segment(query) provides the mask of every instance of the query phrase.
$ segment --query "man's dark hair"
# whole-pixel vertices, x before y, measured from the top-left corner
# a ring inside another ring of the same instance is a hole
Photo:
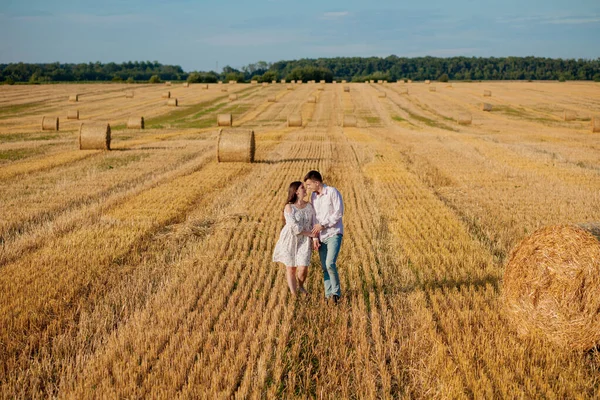
[[[315,170],[311,170],[313,171],[310,171],[305,175],[304,180],[305,181],[309,179],[314,181],[323,182],[321,174],[317,171]]]

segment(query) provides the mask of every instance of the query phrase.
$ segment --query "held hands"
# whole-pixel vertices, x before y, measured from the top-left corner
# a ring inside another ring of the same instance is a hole
[[[325,228],[320,224],[315,224],[312,230],[312,234],[316,237],[318,236],[318,234]]]

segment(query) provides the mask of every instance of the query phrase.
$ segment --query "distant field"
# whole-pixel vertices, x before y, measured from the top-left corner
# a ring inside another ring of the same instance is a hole
[[[489,82],[432,84],[350,84],[350,93],[340,84],[327,84],[324,92],[307,83],[286,91],[286,85],[212,85],[205,91],[198,85],[182,86],[109,84],[0,86],[0,398],[62,397],[146,398],[181,396],[185,398],[310,398],[597,398],[600,391],[600,356],[597,351],[581,355],[556,348],[536,337],[520,338],[503,313],[500,298],[504,264],[513,246],[536,229],[549,224],[600,221],[600,133],[591,133],[590,118],[600,115],[600,83]],[[283,267],[269,262],[282,225],[281,214],[288,184],[312,169],[321,170],[326,182],[338,188],[344,197],[346,231],[338,264],[344,294],[337,308],[324,302],[320,267],[315,256],[308,278],[309,298],[290,298]],[[216,114],[233,113],[234,125],[256,130],[256,163],[216,163]],[[88,120],[109,122],[113,129],[112,152],[78,150],[78,126]],[[60,117],[60,131],[41,131],[42,116]],[[129,116],[145,117],[146,130],[126,130]],[[302,113],[303,128],[287,128],[287,116]],[[169,108],[161,95],[168,90],[181,106]],[[358,127],[342,128],[343,116],[356,115]],[[79,110],[80,120],[66,120],[68,110]],[[564,121],[564,110],[576,112],[575,120]],[[459,117],[471,117],[471,125],[457,124]],[[493,104],[490,112],[481,111],[482,102]],[[227,101],[230,93],[238,93],[238,101]],[[124,98],[127,90],[135,90],[134,98]],[[76,92],[79,102],[67,101]]]

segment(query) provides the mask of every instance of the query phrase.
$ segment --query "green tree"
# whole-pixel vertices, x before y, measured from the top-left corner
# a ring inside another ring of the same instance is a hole
[[[152,75],[149,80],[149,83],[160,83],[161,81],[160,77],[157,75]]]

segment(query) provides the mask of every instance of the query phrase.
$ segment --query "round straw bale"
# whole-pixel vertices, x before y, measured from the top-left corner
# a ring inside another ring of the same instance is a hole
[[[276,102],[276,96],[269,96],[268,98],[268,102]]]
[[[163,93],[162,93],[161,97],[164,98],[165,98],[169,99],[171,96],[171,95],[170,91],[168,91]]]
[[[569,110],[564,110],[564,121],[572,121],[576,119],[577,114],[575,111]]]
[[[325,84],[320,84],[317,89],[317,90],[321,91],[324,91],[325,87]]]
[[[263,82],[262,85],[264,87],[268,86],[268,83],[267,82]]]
[[[207,84],[203,84],[202,86],[201,84],[201,89],[205,90],[209,89],[209,85]]]
[[[492,95],[490,90],[484,90],[483,92],[483,96],[486,97],[491,97],[491,95]]]
[[[183,83],[183,87],[184,87],[188,88],[189,86],[189,82],[185,82]]]
[[[287,85],[286,89],[288,90],[292,90],[295,88],[291,85]]]
[[[219,86],[220,85],[224,83],[222,81],[218,81]]]
[[[298,79],[300,80],[296,80],[296,84],[302,84],[303,83],[302,80]]]
[[[221,92],[228,92],[228,88],[226,87],[222,87],[221,90]]]
[[[74,94],[69,96],[69,101],[72,102],[78,102],[78,96],[80,95],[76,94]]]
[[[575,350],[587,350],[600,343],[600,253],[600,223],[579,225],[559,225],[542,228],[523,240],[512,251],[504,272],[502,296],[506,311],[520,334],[537,333],[560,346]]]
[[[314,80],[309,80],[308,83],[310,84],[314,84],[317,82]]]
[[[257,85],[258,81],[256,80],[251,80],[251,85]]]
[[[168,106],[172,106],[176,107],[178,106],[178,102],[177,98],[172,98],[168,100],[167,103]]]
[[[377,84],[383,84],[383,80],[379,80],[378,79]]]
[[[320,84],[324,84],[327,82],[324,80],[320,80]]]
[[[171,84],[171,81],[166,81],[165,84],[167,86],[171,86],[172,82]]]
[[[343,127],[357,127],[357,119],[355,116],[351,115],[344,115],[343,122]]]
[[[93,122],[85,122],[80,125],[79,134],[79,144],[80,150],[110,150],[111,134],[110,124],[107,123]]]
[[[79,111],[77,110],[68,110],[67,113],[67,119],[71,119],[78,120],[79,118]]]
[[[410,78],[409,80],[408,78],[407,83],[412,83],[413,82]]]
[[[58,131],[59,129],[59,118],[57,117],[43,117],[41,123],[42,130],[49,130]]]
[[[229,80],[228,82],[230,85],[238,83],[234,80]]]
[[[592,118],[591,123],[591,129],[593,133],[600,132],[600,117],[596,116]]]
[[[386,80],[384,80],[383,83],[386,84],[389,82]]]
[[[291,80],[290,83],[290,84],[294,84],[297,82],[295,80]]]
[[[436,87],[434,86],[430,86],[429,89],[430,92],[436,92]]]
[[[127,124],[127,128],[130,129],[144,129],[144,117],[130,117],[128,120]]]
[[[486,103],[482,103],[482,105],[481,107],[483,111],[492,111],[493,107],[492,104]]]
[[[251,163],[254,161],[255,149],[255,144],[254,131],[250,129],[235,129],[230,128],[226,129],[219,129],[217,140],[217,162],[242,162]]]
[[[280,83],[281,82],[283,84],[287,83],[286,82],[286,80],[285,79],[281,79]]]
[[[302,118],[301,114],[294,114],[296,115],[292,115],[288,116],[288,127],[301,127],[302,125]]]
[[[230,94],[228,99],[230,100],[228,101],[233,101],[238,99],[238,95],[236,94]]]
[[[307,100],[308,103],[316,103],[316,97],[314,96],[309,96]]]
[[[398,92],[401,94],[408,94],[408,88],[403,87],[405,88],[400,88]]]
[[[347,80],[342,80],[341,83],[343,84],[347,83]]]
[[[370,80],[369,83],[371,83],[371,84],[375,83],[375,80]]]
[[[333,79],[332,84],[337,84],[337,82],[338,81],[334,80]]]
[[[345,91],[343,92],[350,92],[350,87],[348,86],[344,86],[343,90]]]
[[[461,125],[471,125],[472,123],[472,118],[471,114],[465,114],[462,114],[457,117],[457,123]]]
[[[134,91],[126,91],[125,96],[127,98],[134,98]]]
[[[217,117],[217,125],[220,126],[232,126],[232,114],[218,114]]]
[[[379,98],[385,98],[386,96],[386,92],[379,92],[378,95]]]
[[[429,84],[432,82],[429,80],[425,80],[424,82],[425,84]]]
[[[278,82],[276,80],[271,80],[273,81],[270,83],[275,84]]]

